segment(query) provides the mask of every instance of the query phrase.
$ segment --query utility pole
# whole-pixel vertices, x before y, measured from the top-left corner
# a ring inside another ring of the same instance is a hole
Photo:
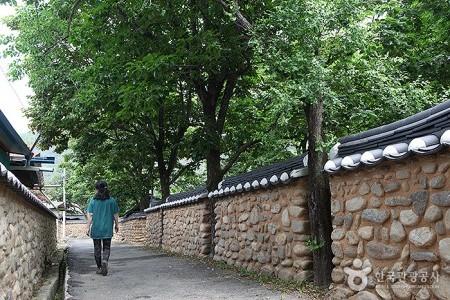
[[[66,174],[66,170],[67,169],[63,168],[63,180],[62,184],[63,190],[63,203],[64,207],[63,214],[62,234],[62,239],[65,240],[66,224],[66,193],[65,188]]]

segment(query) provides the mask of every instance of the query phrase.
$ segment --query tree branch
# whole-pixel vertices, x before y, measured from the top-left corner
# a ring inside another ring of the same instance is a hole
[[[242,15],[241,11],[239,9],[239,5],[237,1],[236,0],[232,1],[233,3],[232,7],[230,8],[225,1],[221,0],[217,0],[218,3],[228,12],[235,12],[236,21],[237,25],[246,31],[253,31],[253,25],[248,21],[246,17]]]
[[[219,134],[221,134],[223,130],[229,106],[230,100],[234,93],[234,89],[237,83],[237,75],[233,75],[229,77],[225,86],[225,90],[224,90],[217,119],[217,129],[219,130]]]
[[[259,138],[258,140],[255,140],[249,141],[240,147],[233,157],[231,157],[226,166],[223,168],[222,173],[222,174],[226,174],[239,157],[241,154],[254,145],[260,142]]]
[[[192,163],[182,167],[175,175],[173,175],[172,179],[169,180],[170,185],[174,184],[178,179],[181,176],[190,168],[192,164],[196,164],[194,163]]]
[[[71,35],[70,34],[70,29],[72,20],[76,10],[78,6],[81,1],[82,0],[75,0],[75,1],[72,6],[68,21],[67,36]]]

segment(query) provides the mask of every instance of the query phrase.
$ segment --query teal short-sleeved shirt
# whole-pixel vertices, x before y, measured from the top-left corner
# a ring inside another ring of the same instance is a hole
[[[91,238],[96,239],[107,239],[112,238],[113,234],[114,214],[118,213],[119,209],[117,203],[113,197],[108,198],[110,199],[102,200],[91,198],[87,209],[87,213],[92,215],[92,224],[91,228],[90,233]]]

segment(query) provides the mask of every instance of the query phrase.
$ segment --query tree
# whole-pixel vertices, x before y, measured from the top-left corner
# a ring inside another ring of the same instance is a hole
[[[399,1],[391,0],[380,8],[384,18],[377,24],[379,28],[381,40],[383,44],[383,51],[391,55],[404,58],[400,67],[407,73],[412,80],[423,79],[429,81],[434,91],[441,92],[449,87],[450,81],[450,72],[448,66],[448,58],[450,54],[450,46],[448,42],[448,33],[450,30],[450,3],[446,1],[414,0]]]
[[[239,100],[251,101],[246,90],[252,77],[251,60],[254,51],[248,44],[251,25],[249,20],[265,8],[265,3],[240,7],[220,1],[206,4],[200,1],[192,1],[187,4],[183,1],[154,1],[144,4],[121,1],[99,1],[94,3],[77,1],[70,5],[63,1],[37,2],[36,7],[24,7],[18,18],[9,24],[22,30],[15,40],[15,54],[24,53],[28,58],[16,66],[17,77],[22,71],[29,74],[31,85],[36,93],[28,115],[33,119],[32,127],[42,133],[42,145],[57,145],[59,150],[66,148],[70,139],[89,136],[89,132],[114,131],[124,131],[143,135],[143,140],[151,141],[154,147],[150,148],[156,158],[163,197],[168,195],[170,185],[187,169],[205,158],[207,167],[207,185],[209,190],[215,189],[218,183],[243,152],[257,143],[258,139],[251,135],[235,134],[239,139],[227,139],[232,133],[224,131],[229,128],[245,130],[245,126],[227,125],[227,117],[236,111],[230,112],[230,103]],[[178,148],[189,145],[195,151],[188,167],[180,166],[178,151],[187,152]],[[191,141],[184,140],[189,128]]]
[[[173,75],[173,70],[167,67],[169,57],[165,56],[163,47],[157,55],[147,51],[159,44],[165,45],[166,49],[171,48],[164,41],[146,38],[125,15],[130,12],[123,9],[114,1],[91,5],[83,4],[82,15],[78,20],[72,15],[77,6],[70,7],[65,1],[40,4],[37,8],[23,7],[17,19],[10,21],[10,27],[22,29],[12,49],[19,53],[27,53],[27,59],[16,65],[15,70],[18,77],[22,71],[28,73],[31,85],[35,92],[28,115],[32,118],[32,127],[42,134],[42,146],[56,145],[59,151],[64,150],[71,139],[78,139],[77,148],[86,157],[100,155],[105,152],[100,145],[115,142],[117,148],[122,145],[123,137],[134,138],[136,145],[146,140],[151,146],[135,156],[125,155],[121,158],[132,162],[146,157],[146,151],[152,158],[142,170],[153,170],[154,158],[158,163],[158,168],[162,197],[170,195],[170,186],[183,172],[194,164],[180,165],[178,155],[185,133],[193,121],[192,94],[189,87]],[[129,40],[127,44],[120,43],[124,39]],[[133,6],[122,8],[132,10]]]
[[[331,218],[323,218],[330,215],[330,193],[327,175],[322,170],[327,159],[326,150],[331,138],[357,132],[384,123],[388,123],[401,117],[422,109],[436,100],[434,94],[427,92],[427,82],[413,81],[401,70],[398,58],[384,55],[378,37],[380,33],[377,28],[379,6],[371,2],[347,1],[319,1],[299,0],[297,1],[284,1],[277,6],[256,25],[256,35],[264,70],[273,76],[276,87],[282,91],[284,103],[294,103],[303,108],[307,125],[309,184],[310,193],[309,206],[312,233],[313,239],[325,246],[313,253],[314,271],[314,282],[319,285],[325,285],[331,282],[332,259],[331,248]],[[409,103],[411,98],[420,100],[413,105],[408,105],[406,111],[404,103]]]

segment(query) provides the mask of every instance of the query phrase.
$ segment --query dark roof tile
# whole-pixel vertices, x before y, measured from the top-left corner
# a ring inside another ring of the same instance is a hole
[[[224,179],[219,185],[218,189],[207,196],[212,197],[219,197],[227,195],[231,193],[248,191],[257,189],[261,187],[265,188],[271,185],[276,185],[280,183],[285,183],[293,178],[297,178],[306,175],[307,169],[307,163],[305,164],[307,160],[306,154],[302,154],[302,155],[259,168],[255,170],[235,176]]]
[[[443,145],[447,145],[447,134],[450,130],[450,100],[434,107],[399,121],[356,134],[341,138],[337,146],[337,155],[329,160],[326,164],[324,168],[327,172],[336,172],[342,167],[345,169],[354,169],[362,163],[369,165],[382,161],[384,158],[389,159],[401,159],[405,157],[410,153],[416,153],[425,154],[434,152],[440,149]],[[377,159],[368,160],[372,155],[377,156]],[[379,151],[382,151],[382,157],[379,157]],[[359,159],[356,155],[360,155]]]

